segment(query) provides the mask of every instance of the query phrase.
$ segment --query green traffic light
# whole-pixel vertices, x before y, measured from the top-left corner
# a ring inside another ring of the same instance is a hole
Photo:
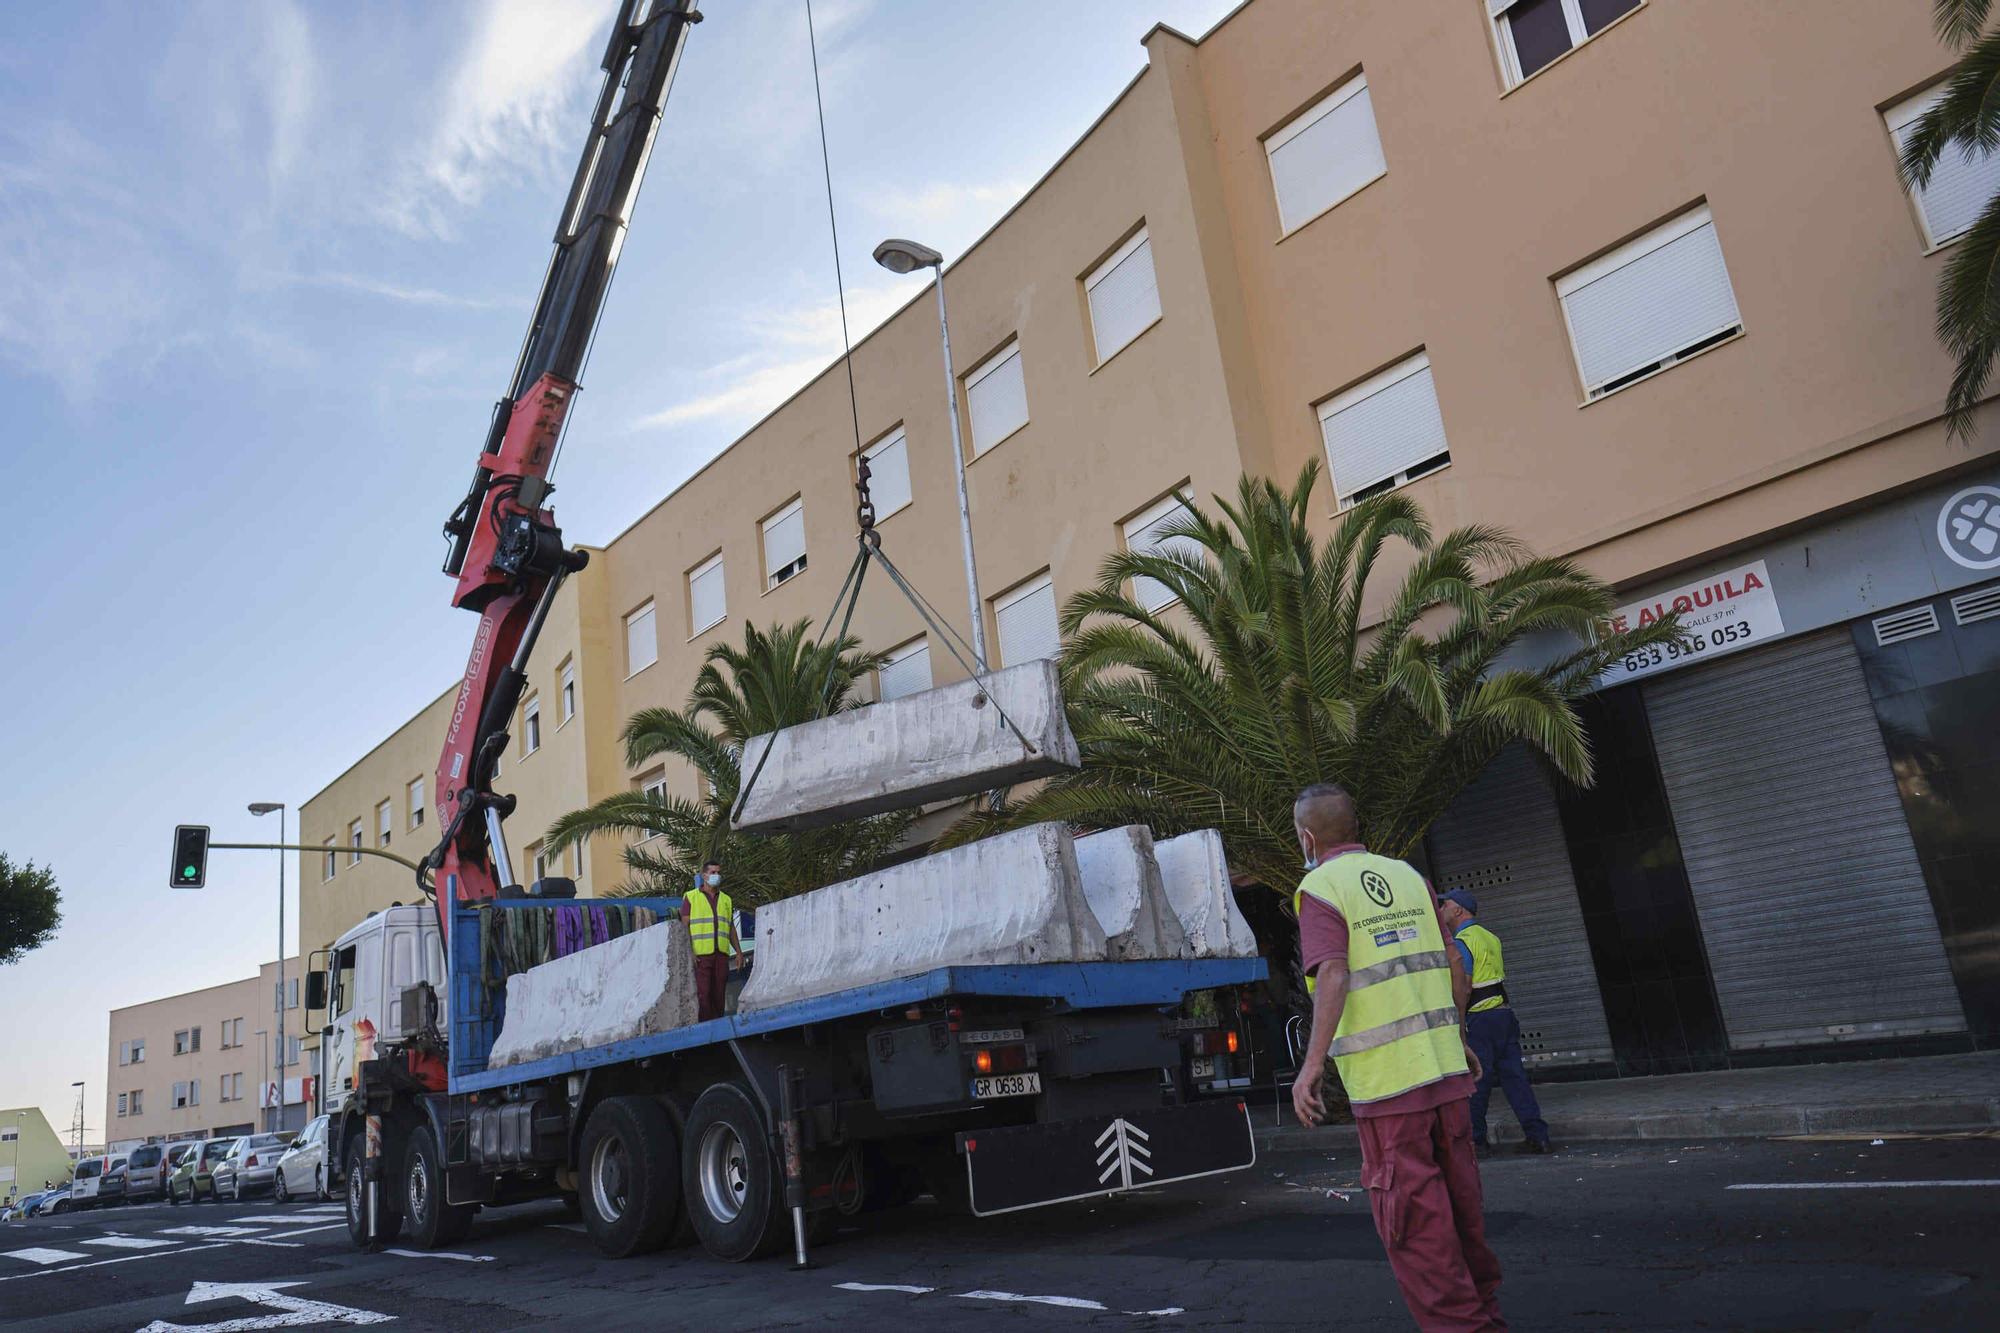
[[[183,870],[183,878],[190,879],[195,878],[197,874],[197,868],[193,866],[186,866]]]

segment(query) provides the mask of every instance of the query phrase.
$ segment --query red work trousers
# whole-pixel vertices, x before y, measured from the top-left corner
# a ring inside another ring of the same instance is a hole
[[[719,952],[695,957],[695,978],[698,1014],[698,1020],[706,1020],[723,1016],[726,1008],[726,991],[729,972],[729,956]]]
[[[1485,1241],[1480,1178],[1471,1136],[1468,1105],[1462,1098],[1434,1108],[1403,1114],[1356,1118],[1363,1155],[1362,1177],[1378,1232],[1407,1306],[1421,1330],[1505,1330],[1496,1295],[1502,1277],[1499,1263]]]

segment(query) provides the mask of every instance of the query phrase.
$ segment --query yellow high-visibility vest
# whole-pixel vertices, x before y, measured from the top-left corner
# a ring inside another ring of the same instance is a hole
[[[1423,877],[1406,863],[1364,851],[1338,855],[1308,874],[1299,887],[1338,910],[1348,926],[1347,997],[1331,1048],[1334,1061],[1351,1103],[1358,1105],[1380,1101],[1467,1071],[1460,1017],[1452,992],[1449,949]]]
[[[1475,922],[1457,931],[1457,938],[1467,946],[1473,961],[1472,976],[1473,996],[1468,1012],[1478,1012],[1499,1007],[1507,1002],[1503,985],[1505,974],[1501,941],[1489,930]]]
[[[695,888],[685,897],[686,913],[694,955],[707,956],[718,952],[733,956],[736,951],[732,943],[733,902],[727,892],[716,892],[712,902],[709,892]]]

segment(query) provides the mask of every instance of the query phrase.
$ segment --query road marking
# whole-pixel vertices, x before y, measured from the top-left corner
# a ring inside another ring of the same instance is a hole
[[[256,1283],[215,1283],[195,1281],[184,1303],[190,1305],[235,1298],[272,1309],[276,1314],[242,1317],[209,1324],[187,1325],[156,1319],[138,1333],[246,1333],[256,1330],[332,1322],[353,1325],[375,1324],[392,1321],[396,1316],[286,1294],[284,1289],[304,1285],[303,1281]]]
[[[1062,1296],[1030,1295],[991,1290],[978,1290],[973,1292],[957,1293],[957,1298],[964,1299],[1020,1303],[1034,1303],[1069,1308],[1108,1312],[1109,1308],[1100,1302],[1092,1300]]]
[[[1735,1184],[1727,1186],[1727,1190],[1762,1191],[1791,1190],[1839,1189],[1912,1188],[1955,1188],[2000,1187],[2000,1179],[1950,1179],[1915,1181],[1851,1181]]]
[[[49,1248],[33,1247],[7,1252],[0,1252],[0,1257],[11,1258],[42,1265],[87,1258],[88,1254]]]
[[[253,1236],[261,1233],[258,1228],[227,1226],[186,1225],[162,1229],[158,1234],[164,1235],[198,1237],[228,1237]]]
[[[833,1285],[838,1289],[860,1292],[895,1292],[916,1295],[927,1294],[934,1291],[933,1287],[897,1284],[876,1284],[853,1282],[841,1282]]]
[[[232,1219],[235,1223],[266,1225],[296,1225],[301,1223],[321,1221],[325,1220],[327,1215],[291,1214],[244,1216]]]
[[[389,1248],[382,1251],[389,1254],[405,1257],[427,1259],[432,1258],[472,1262],[494,1262],[494,1256],[469,1254],[446,1251],[424,1251],[396,1248]]]
[[[105,1237],[83,1241],[82,1244],[137,1250],[147,1250],[176,1245],[177,1241],[120,1235],[111,1235]]]
[[[0,1278],[0,1282],[4,1282],[56,1275],[63,1275],[84,1269],[149,1259],[182,1255],[199,1251],[223,1247],[234,1242],[218,1241],[212,1243],[162,1251],[150,1251],[74,1265],[64,1268],[45,1268],[34,1272],[11,1274]]]

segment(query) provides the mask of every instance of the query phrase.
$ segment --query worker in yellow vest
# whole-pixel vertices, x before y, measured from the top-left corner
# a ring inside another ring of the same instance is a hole
[[[1506,994],[1504,957],[1499,937],[1476,921],[1477,901],[1469,890],[1456,889],[1440,896],[1441,915],[1455,941],[1472,981],[1467,1027],[1468,1039],[1484,1070],[1471,1097],[1470,1110],[1476,1150],[1481,1157],[1489,1155],[1487,1112],[1493,1084],[1498,1081],[1526,1137],[1516,1151],[1541,1155],[1552,1151],[1549,1131],[1525,1070],[1520,1041],[1521,1027]]]
[[[1316,981],[1310,1038],[1293,1094],[1295,1114],[1310,1127],[1326,1115],[1320,1088],[1329,1051],[1354,1113],[1363,1159],[1362,1177],[1377,1230],[1407,1306],[1422,1330],[1505,1330],[1497,1299],[1501,1269],[1484,1236],[1482,1193],[1467,1104],[1480,1070],[1461,1025],[1471,985],[1424,877],[1403,861],[1370,853],[1360,842],[1356,806],[1347,792],[1333,784],[1316,784],[1301,791],[1294,808],[1295,827],[1307,869],[1299,902],[1302,967]]]
[[[688,926],[694,955],[698,1021],[721,1017],[725,1014],[728,973],[741,951],[731,896],[722,890],[722,866],[718,861],[708,860],[685,899],[681,913]]]

